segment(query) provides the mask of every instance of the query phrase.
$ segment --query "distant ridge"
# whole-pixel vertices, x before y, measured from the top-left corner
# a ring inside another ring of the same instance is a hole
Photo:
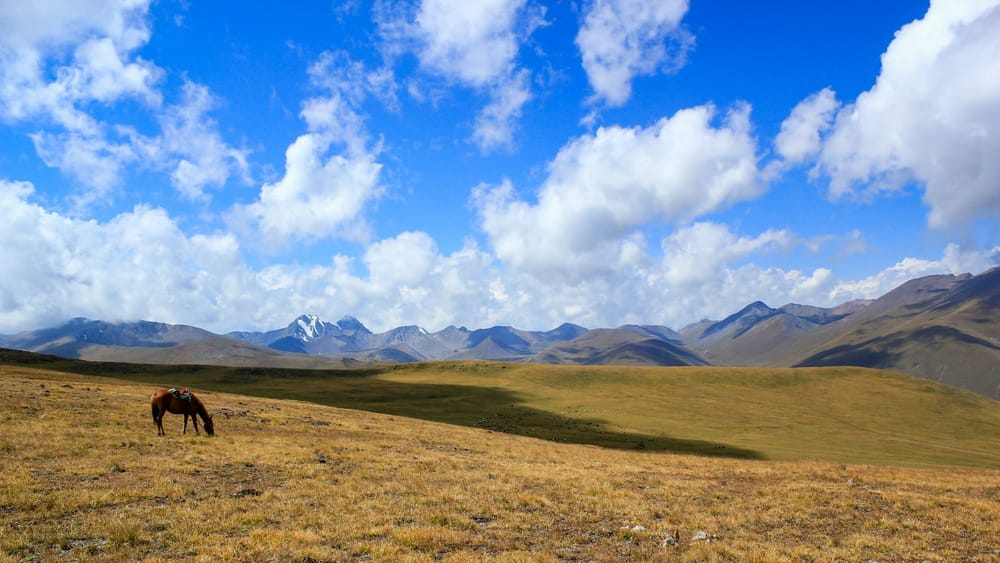
[[[588,365],[606,364],[684,366],[717,365],[786,367],[844,365],[895,370],[963,388],[1000,400],[1000,267],[977,275],[935,275],[908,281],[875,300],[849,302],[830,308],[790,303],[775,309],[758,300],[720,321],[703,320],[677,331],[659,325],[626,325],[616,328],[589,329],[567,322],[549,331],[528,331],[505,325],[478,329],[451,326],[433,333],[413,324],[375,334],[356,318],[348,315],[333,323],[313,314],[300,315],[283,328],[262,332],[243,331],[220,335],[194,327],[145,321],[114,323],[77,318],[57,327],[0,337],[0,346],[73,358],[153,363],[282,366],[337,366],[446,360],[481,360]]]
[[[938,275],[909,280],[874,301],[846,303],[832,310],[791,304],[776,310],[758,302],[717,323],[704,321],[681,330],[686,344],[716,365],[779,366],[822,366],[845,365],[894,370],[963,388],[1000,400],[1000,267],[977,275]]]
[[[165,348],[215,337],[213,333],[202,329],[185,325],[175,325],[146,321],[115,323],[78,318],[74,318],[61,326],[4,337],[0,337],[0,345],[11,348],[73,358],[81,357],[81,351],[92,346],[108,346],[150,348]]]
[[[536,355],[532,360],[538,363],[556,364],[613,365],[649,365],[682,366],[709,365],[705,360],[686,347],[678,340],[672,341],[657,337],[650,331],[634,330],[639,327],[628,327],[616,329],[597,329],[589,331],[577,338],[552,345]]]

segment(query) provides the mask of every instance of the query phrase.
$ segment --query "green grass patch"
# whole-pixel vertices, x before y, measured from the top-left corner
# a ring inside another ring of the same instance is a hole
[[[561,366],[467,362],[441,362],[398,365],[366,370],[307,370],[197,366],[147,366],[52,359],[39,367],[139,381],[162,386],[187,386],[200,390],[307,401],[325,405],[383,413],[563,442],[630,450],[661,451],[751,459],[804,460],[903,465],[945,465],[1000,468],[1000,403],[978,395],[896,373],[852,367],[778,369],[771,368],[575,366]],[[210,409],[227,406],[209,403]]]

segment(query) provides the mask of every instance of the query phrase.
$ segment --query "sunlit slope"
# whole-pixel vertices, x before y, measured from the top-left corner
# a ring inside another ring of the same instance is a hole
[[[820,459],[838,461],[917,464],[936,463],[1000,467],[1000,403],[970,393],[899,374],[856,368],[790,369],[674,368],[468,365],[427,365],[381,373],[376,380],[422,385],[450,385],[499,390],[518,399],[511,406],[489,401],[475,402],[436,418],[527,434],[533,431],[517,418],[519,409],[559,415],[550,428],[540,427],[537,434],[573,441],[586,441],[573,433],[593,435],[592,443],[610,442],[613,447],[663,449],[694,453],[782,459]],[[394,412],[417,414],[426,407],[416,402]],[[321,401],[337,403],[336,397],[324,395]],[[449,400],[441,398],[442,410],[449,410]],[[371,401],[365,408],[379,409],[378,401]]]
[[[157,437],[147,408],[150,385],[22,367],[0,366],[0,526],[0,561],[96,560],[199,561],[552,561],[563,560],[614,561],[800,561],[805,560],[994,561],[999,552],[997,469],[896,467],[817,462],[772,462],[616,450],[548,442],[483,430],[306,403],[198,390],[216,418],[216,437],[180,436],[180,416],[166,418],[167,437]],[[524,371],[523,379],[542,378],[551,389],[561,389],[572,381]],[[505,384],[506,374],[483,372],[472,377]],[[401,379],[442,378],[429,369],[406,374]]]
[[[120,374],[131,379],[277,398],[290,398],[568,442],[617,448],[757,459],[790,460],[813,459],[846,462],[917,465],[934,464],[1000,467],[1000,403],[968,392],[895,373],[851,367],[786,369],[695,367],[671,368],[603,366],[548,366],[473,362],[402,365],[379,370],[328,371],[209,368],[159,368],[155,374],[136,372]]]

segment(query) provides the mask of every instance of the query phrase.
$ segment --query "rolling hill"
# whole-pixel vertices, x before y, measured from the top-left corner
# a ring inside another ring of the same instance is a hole
[[[630,450],[663,451],[725,457],[778,460],[820,459],[837,462],[919,465],[945,464],[1000,468],[1000,403],[972,393],[897,373],[850,367],[756,368],[541,365],[470,361],[399,364],[353,369],[303,369],[88,362],[0,349],[0,365],[120,378],[155,385],[305,401],[564,442]]]

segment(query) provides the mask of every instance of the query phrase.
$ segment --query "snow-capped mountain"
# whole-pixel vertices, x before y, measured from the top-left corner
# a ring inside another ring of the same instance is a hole
[[[263,332],[250,332],[240,331],[228,333],[227,336],[256,344],[268,346],[274,342],[286,338],[290,338],[304,342],[309,342],[331,334],[341,334],[343,330],[339,323],[332,323],[324,320],[314,314],[303,314],[295,319],[284,328]],[[352,317],[345,317],[341,322],[354,328],[352,323],[361,324]]]
[[[293,328],[293,335],[307,342],[328,334],[336,330],[339,331],[338,325],[324,321],[319,316],[312,314],[299,316],[288,328]]]
[[[331,361],[354,366],[358,361],[407,362],[430,360],[489,360],[578,364],[811,366],[848,365],[897,370],[972,390],[1000,400],[1000,327],[996,313],[1000,308],[1000,266],[978,275],[939,275],[910,280],[876,300],[848,302],[830,309],[791,303],[776,309],[758,301],[720,321],[705,320],[676,331],[658,325],[626,325],[613,329],[589,329],[568,323],[548,331],[527,331],[504,325],[474,330],[452,326],[433,333],[413,324],[375,334],[354,317],[346,316],[333,324],[312,313],[296,318],[284,328],[265,332],[236,332],[222,336],[194,327],[144,321],[113,323],[76,318],[62,326],[0,337],[0,347],[48,353],[71,358],[176,364],[205,363],[224,365],[309,365]]]
[[[397,327],[382,333],[373,333],[356,318],[347,315],[335,323],[326,322],[316,315],[307,314],[297,318],[285,328],[267,332],[232,332],[228,336],[281,351],[384,361],[410,361],[469,358],[518,360],[536,353],[550,344],[575,338],[586,332],[585,328],[567,323],[551,331],[526,331],[504,326],[470,331],[463,327],[449,327],[434,333],[415,325]]]

